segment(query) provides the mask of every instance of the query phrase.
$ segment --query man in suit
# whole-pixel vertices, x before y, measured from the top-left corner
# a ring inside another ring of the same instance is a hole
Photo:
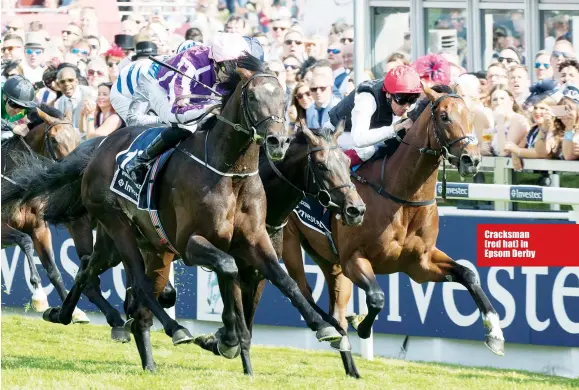
[[[314,74],[310,82],[310,91],[314,100],[314,104],[309,107],[306,111],[306,123],[309,128],[321,128],[324,123],[329,120],[329,111],[339,103],[340,99],[334,96],[332,92],[333,80],[325,74],[321,73]]]

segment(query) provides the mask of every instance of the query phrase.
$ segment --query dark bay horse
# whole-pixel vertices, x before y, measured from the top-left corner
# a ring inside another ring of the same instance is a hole
[[[200,130],[182,142],[167,163],[161,182],[159,198],[159,216],[168,238],[185,264],[205,266],[217,272],[224,305],[223,320],[225,327],[218,340],[217,349],[222,356],[232,358],[240,354],[241,345],[250,343],[250,334],[245,321],[241,293],[234,285],[239,282],[237,260],[255,268],[285,294],[298,309],[320,341],[333,341],[341,338],[341,334],[310,307],[293,281],[280,266],[265,227],[265,195],[258,173],[259,142],[265,140],[266,152],[274,159],[283,158],[287,143],[282,135],[284,131],[283,119],[284,93],[275,76],[265,73],[258,59],[248,56],[238,60],[238,68],[228,72],[234,91],[224,102],[222,113],[210,129]],[[192,341],[190,333],[167,315],[155,298],[151,282],[145,275],[143,260],[139,248],[143,249],[146,241],[149,251],[164,253],[167,247],[160,240],[148,214],[108,190],[114,173],[115,155],[127,148],[144,127],[122,129],[108,136],[98,148],[92,158],[79,165],[75,176],[84,171],[81,194],[86,212],[98,219],[96,245],[90,258],[83,260],[73,288],[61,308],[54,308],[44,315],[51,322],[67,323],[84,287],[107,268],[106,255],[114,245],[123,262],[130,292],[127,296],[127,314],[135,319],[130,325],[137,345],[144,369],[154,370],[149,333],[152,321],[149,309],[160,321],[175,345]],[[80,194],[71,193],[62,202],[75,202]]]
[[[41,285],[41,280],[33,258],[33,250],[37,252],[41,262],[51,282],[61,299],[65,299],[67,293],[60,272],[55,264],[51,232],[47,225],[39,215],[42,206],[41,202],[36,201],[25,205],[12,206],[2,205],[2,247],[17,245],[25,255],[30,271],[30,282],[34,290],[32,298],[32,309],[41,312],[48,308],[48,301]],[[41,120],[38,125],[31,129],[25,137],[16,135],[2,142],[2,188],[8,190],[12,189],[21,190],[14,183],[13,172],[27,160],[34,165],[34,169],[42,169],[46,161],[42,157],[57,160],[69,154],[79,144],[80,139],[71,122],[71,112],[67,111],[64,115],[59,111],[50,106],[42,105],[36,109],[36,114]],[[75,309],[73,322],[89,322],[86,316],[81,310]]]
[[[498,316],[472,270],[457,263],[435,246],[439,228],[438,212],[434,197],[439,164],[444,158],[457,167],[461,175],[474,175],[480,162],[480,154],[473,135],[471,116],[462,98],[458,95],[438,93],[430,89],[424,89],[430,102],[419,118],[413,125],[392,157],[364,164],[354,175],[357,189],[371,213],[367,213],[361,226],[343,226],[333,219],[332,232],[339,255],[335,258],[326,238],[301,224],[292,214],[284,231],[283,259],[289,273],[297,282],[304,296],[311,300],[311,289],[306,281],[300,244],[321,268],[329,285],[330,301],[330,312],[343,327],[347,327],[346,306],[349,300],[353,283],[365,291],[368,315],[356,317],[352,324],[361,338],[369,338],[374,319],[384,306],[384,293],[376,281],[375,274],[405,273],[418,283],[431,282],[457,282],[466,287],[482,314],[484,325],[488,331],[484,342],[492,352],[501,356],[504,352],[504,340]]]
[[[349,176],[349,159],[338,147],[337,140],[344,126],[338,126],[338,131],[333,134],[318,130],[310,130],[303,126],[291,143],[284,159],[274,163],[261,153],[259,169],[267,198],[267,229],[277,254],[281,255],[283,240],[283,226],[299,202],[307,195],[315,197],[325,206],[342,216],[342,222],[349,225],[359,225],[364,217],[365,207],[354,188]],[[254,316],[266,281],[252,266],[238,267],[241,281],[241,291],[246,322],[250,332],[252,331]],[[217,354],[217,335],[211,334],[197,337],[194,341],[200,346]],[[348,363],[348,374],[354,377],[359,377],[349,349],[349,342],[345,341],[346,350],[341,352]],[[310,305],[328,322],[338,327],[342,337],[347,339],[346,333],[333,318],[319,309],[313,300],[309,300]],[[249,345],[242,347],[241,356],[245,374],[252,374],[249,356]]]

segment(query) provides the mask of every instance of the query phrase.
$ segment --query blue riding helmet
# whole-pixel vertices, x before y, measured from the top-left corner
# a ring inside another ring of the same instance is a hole
[[[264,51],[261,45],[257,39],[255,38],[244,36],[243,38],[247,41],[248,45],[250,48],[250,54],[257,58],[261,61],[263,62],[264,60]]]

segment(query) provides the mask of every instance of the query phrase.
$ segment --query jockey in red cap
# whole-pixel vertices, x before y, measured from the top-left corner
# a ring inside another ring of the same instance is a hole
[[[327,128],[335,129],[340,120],[345,119],[345,133],[340,138],[339,143],[342,148],[347,149],[346,153],[350,158],[353,166],[369,159],[374,153],[376,149],[375,145],[391,138],[395,137],[397,130],[410,127],[412,123],[409,119],[403,122],[403,127],[397,128],[392,124],[405,115],[421,94],[422,88],[419,75],[411,66],[403,65],[390,70],[384,78],[365,82],[360,85],[329,112],[330,120],[323,125]]]

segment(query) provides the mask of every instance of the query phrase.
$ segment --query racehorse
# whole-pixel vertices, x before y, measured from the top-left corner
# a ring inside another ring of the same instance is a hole
[[[364,217],[365,207],[354,188],[349,176],[349,161],[344,153],[338,148],[337,141],[344,127],[340,125],[334,134],[321,130],[310,130],[303,126],[291,143],[284,159],[276,164],[261,153],[259,169],[267,199],[267,212],[266,221],[267,229],[277,254],[281,257],[283,241],[283,226],[289,215],[299,202],[307,195],[317,198],[320,203],[342,216],[342,223],[349,225],[359,225]],[[240,267],[239,271],[245,319],[250,332],[252,331],[253,319],[265,285],[265,279],[252,267]],[[217,345],[218,337],[214,334],[198,336],[194,341],[203,348],[218,354]],[[345,342],[346,350],[341,352],[349,367],[348,375],[359,377],[349,349],[349,342]],[[334,319],[319,309],[313,300],[309,300],[310,305],[328,322],[336,326],[342,335],[347,338],[346,333]],[[241,356],[245,374],[252,374],[248,345],[242,347]],[[167,265],[159,264],[155,269],[165,269],[164,274],[168,272]],[[155,284],[158,288],[163,289],[163,284]]]
[[[379,159],[363,164],[353,175],[357,189],[371,213],[367,213],[361,226],[347,226],[339,224],[333,219],[331,230],[337,250],[337,257],[332,251],[326,237],[306,227],[292,214],[284,230],[283,259],[288,271],[308,300],[312,300],[311,290],[306,280],[301,250],[301,246],[321,268],[328,284],[330,297],[330,313],[347,329],[346,306],[350,298],[353,283],[366,292],[368,315],[349,318],[360,338],[369,338],[374,319],[384,306],[384,293],[376,281],[375,274],[405,273],[417,283],[432,282],[457,282],[466,287],[482,314],[484,326],[489,330],[484,340],[487,347],[497,355],[504,355],[504,340],[497,313],[482,289],[479,280],[470,269],[457,263],[436,246],[439,225],[438,212],[434,197],[439,165],[443,158],[456,166],[462,176],[475,174],[481,158],[473,133],[472,120],[468,109],[460,96],[440,93],[425,87],[429,103],[402,140],[398,148],[390,158]]]
[[[38,214],[43,205],[37,201],[24,206],[18,206],[12,207],[2,204],[2,247],[16,245],[24,252],[30,271],[30,282],[34,290],[31,305],[34,310],[42,312],[48,308],[48,301],[41,284],[41,280],[33,258],[33,251],[36,250],[49,279],[63,301],[67,293],[60,272],[55,264],[51,233],[47,225]],[[28,156],[35,169],[42,169],[45,162],[44,157],[54,160],[58,160],[67,155],[79,144],[80,139],[71,122],[71,110],[64,114],[50,106],[42,105],[36,109],[37,114],[42,121],[35,127],[31,129],[25,137],[15,135],[2,143],[2,189],[21,191],[11,177],[14,170],[20,166]],[[75,309],[73,322],[89,322],[86,316],[81,310]],[[9,125],[3,121],[3,125]]]
[[[228,358],[234,358],[241,352],[240,344],[248,345],[251,337],[244,318],[242,299],[234,285],[238,282],[238,269],[235,259],[255,268],[285,294],[298,309],[320,341],[333,341],[341,338],[341,334],[310,307],[291,278],[281,268],[265,227],[265,195],[258,173],[259,142],[265,142],[265,150],[272,159],[283,158],[287,145],[283,121],[284,93],[275,76],[265,72],[260,61],[248,55],[238,60],[238,67],[227,71],[233,92],[223,100],[222,112],[178,146],[167,162],[160,180],[159,218],[168,239],[185,264],[205,266],[217,272],[224,304],[223,319],[225,331],[220,334],[217,346],[219,353]],[[109,135],[98,148],[92,158],[78,164],[77,171],[67,173],[72,180],[84,171],[81,192],[85,212],[95,217],[99,223],[94,251],[90,257],[82,260],[75,284],[61,308],[54,308],[44,314],[49,321],[67,324],[83,289],[91,280],[107,269],[107,252],[114,246],[121,258],[127,275],[127,315],[135,319],[129,323],[135,339],[144,369],[154,370],[149,333],[151,322],[150,309],[163,325],[166,334],[172,338],[175,345],[192,341],[191,333],[167,315],[155,298],[150,280],[146,277],[140,249],[162,253],[166,251],[167,241],[161,241],[148,213],[137,210],[136,205],[108,191],[115,169],[115,156],[128,147],[145,127],[128,127]],[[61,202],[75,202],[80,194],[71,192]]]

